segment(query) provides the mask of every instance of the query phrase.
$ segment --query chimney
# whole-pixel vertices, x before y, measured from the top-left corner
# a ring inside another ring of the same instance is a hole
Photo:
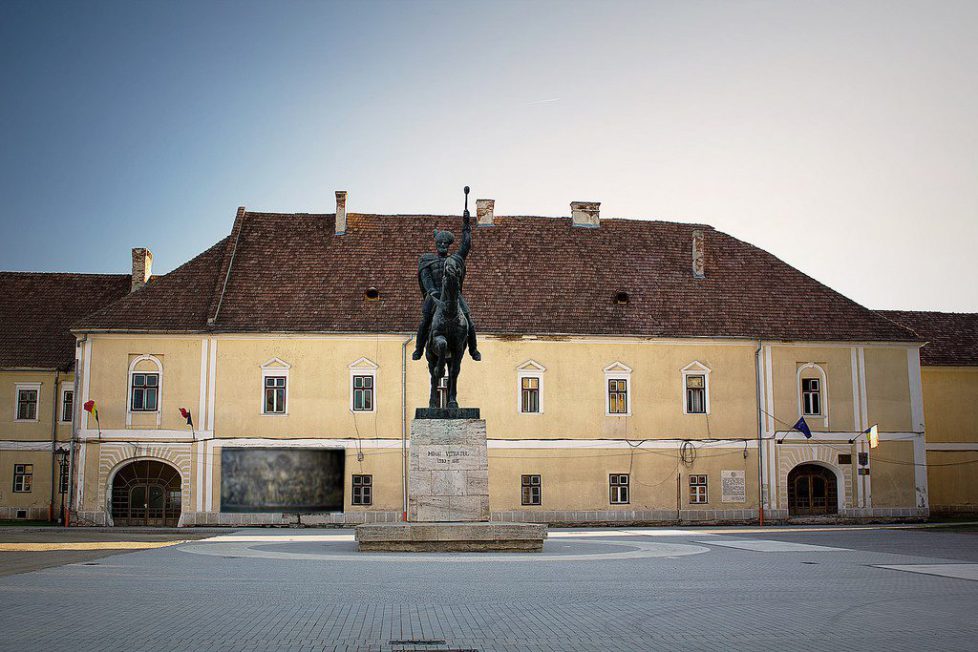
[[[347,212],[346,207],[347,195],[347,191],[336,191],[335,194],[336,198],[335,231],[335,235],[345,235],[347,228]]]
[[[697,279],[701,279],[705,278],[705,263],[704,261],[705,255],[704,234],[702,230],[694,230],[692,233],[692,269],[693,277]]]
[[[143,287],[151,277],[153,256],[151,250],[144,248],[132,248],[131,293]]]
[[[576,227],[584,227],[597,228],[600,224],[599,212],[600,202],[589,202],[575,201],[571,202],[572,224]]]
[[[477,215],[477,226],[493,226],[494,210],[494,199],[476,199]]]

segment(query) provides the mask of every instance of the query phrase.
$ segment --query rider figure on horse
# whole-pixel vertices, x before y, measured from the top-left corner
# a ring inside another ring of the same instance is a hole
[[[448,248],[454,241],[454,235],[449,231],[435,230],[434,236],[437,252],[421,254],[418,267],[418,279],[423,299],[422,319],[417,332],[416,347],[412,355],[412,360],[419,360],[423,356],[436,306],[436,299],[440,299],[446,260],[452,257],[461,269],[460,283],[464,282],[465,270],[465,260],[471,247],[471,229],[469,212],[466,207],[463,217],[462,241],[456,251],[449,256]],[[478,350],[475,326],[467,304],[460,293],[459,298],[459,307],[469,322],[468,337],[468,348],[470,356],[476,361],[481,360],[481,354]]]

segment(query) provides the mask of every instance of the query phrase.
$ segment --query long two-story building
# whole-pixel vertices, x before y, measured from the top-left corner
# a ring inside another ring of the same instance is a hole
[[[929,513],[919,349],[924,342],[917,334],[829,289],[764,251],[705,225],[601,218],[597,203],[574,202],[565,218],[495,216],[493,201],[480,199],[464,291],[480,334],[481,362],[464,360],[459,403],[481,408],[490,441],[490,507],[494,518],[553,522],[751,521],[820,518],[921,518]],[[337,211],[330,214],[280,214],[238,210],[228,237],[173,271],[74,323],[77,378],[72,502],[76,523],[154,524],[349,523],[403,518],[410,419],[428,400],[427,365],[410,360],[422,302],[416,278],[419,253],[433,250],[433,229],[461,230],[459,216],[349,214],[344,193],[337,193]],[[882,444],[871,451],[862,432],[878,423]],[[812,431],[810,439],[792,426],[803,418]],[[81,406],[94,400],[100,421]]]

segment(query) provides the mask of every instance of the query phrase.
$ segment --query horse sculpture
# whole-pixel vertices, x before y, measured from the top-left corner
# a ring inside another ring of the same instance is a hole
[[[440,297],[434,299],[436,304],[426,348],[426,357],[428,364],[431,382],[429,408],[439,408],[438,385],[440,380],[445,374],[446,365],[448,370],[447,408],[458,408],[457,395],[457,381],[462,360],[468,343],[470,324],[459,304],[462,269],[460,264],[454,257],[448,257],[445,262],[445,266]]]

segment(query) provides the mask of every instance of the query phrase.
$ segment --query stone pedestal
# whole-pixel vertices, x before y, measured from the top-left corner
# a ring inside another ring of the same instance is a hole
[[[533,552],[542,550],[547,528],[543,524],[489,522],[488,458],[485,421],[479,418],[479,410],[474,408],[448,409],[422,409],[417,410],[411,429],[408,487],[408,523],[363,524],[356,528],[355,534],[359,551],[441,552],[458,551],[468,552],[491,551]]]
[[[408,520],[412,522],[481,522],[489,520],[488,462],[485,421],[477,418],[416,418],[411,425],[408,501]]]

